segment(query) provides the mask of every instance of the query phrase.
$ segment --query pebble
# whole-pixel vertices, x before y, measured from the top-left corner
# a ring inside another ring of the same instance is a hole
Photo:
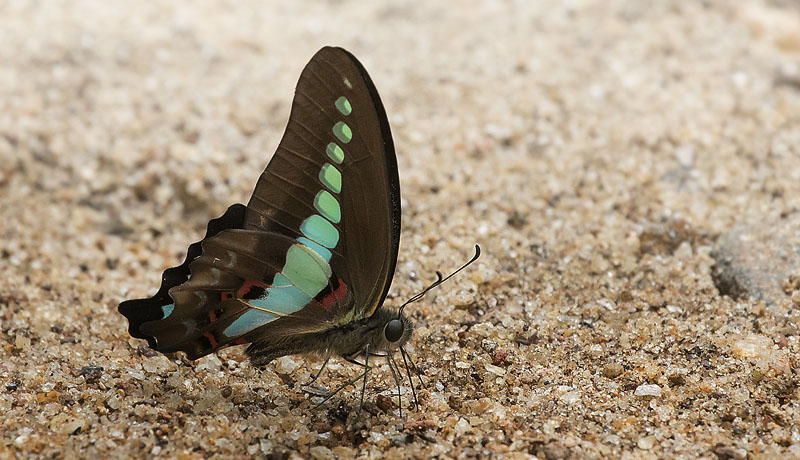
[[[30,338],[23,335],[18,335],[15,337],[14,346],[18,349],[22,350],[26,350],[30,347],[31,343],[31,339]]]
[[[327,447],[323,446],[316,446],[309,449],[309,452],[315,460],[325,460],[334,458],[333,452]]]
[[[117,410],[121,408],[123,404],[124,400],[122,396],[116,392],[107,398],[105,402],[108,407],[113,410]]]
[[[680,372],[673,372],[667,376],[667,380],[671,386],[680,386],[686,384],[686,378],[684,374]]]
[[[59,392],[54,390],[53,391],[38,393],[36,396],[37,402],[42,403],[48,403],[57,401],[59,397]]]
[[[101,377],[103,373],[104,369],[102,366],[90,365],[89,366],[85,366],[80,369],[79,375],[84,377],[87,382],[95,381]]]
[[[158,374],[167,372],[175,366],[173,364],[166,356],[160,355],[154,357],[143,360],[142,366],[145,371],[150,373],[154,373]]]
[[[563,394],[559,399],[563,402],[571,405],[581,401],[582,393],[579,389],[574,391],[571,391]]]
[[[70,416],[63,414],[58,414],[50,420],[50,429],[58,433],[65,434],[77,434],[79,430],[83,430],[86,426],[86,421],[80,418]]]
[[[463,417],[459,419],[454,428],[455,432],[460,436],[464,435],[467,431],[471,429],[469,422]]]
[[[753,223],[741,223],[720,236],[714,245],[711,255],[715,261],[712,276],[720,294],[727,295],[734,299],[764,300],[769,303],[777,303],[790,298],[783,290],[784,283],[800,265],[800,252],[792,248],[800,247],[800,213],[795,213],[783,219],[766,219]]]
[[[389,412],[393,409],[394,405],[394,399],[389,395],[381,394],[376,397],[376,404],[378,408],[385,412]]]
[[[747,458],[747,451],[743,449],[730,446],[720,443],[718,443],[714,448],[713,452],[719,460],[743,460]]]
[[[285,356],[280,358],[276,359],[275,364],[275,369],[276,373],[286,375],[290,374],[296,370],[300,366],[297,362],[289,356]]]
[[[196,368],[199,371],[208,371],[215,372],[221,370],[222,362],[216,355],[212,354],[200,359],[202,360],[199,363]]]
[[[753,334],[747,336],[733,344],[733,351],[736,356],[747,358],[765,357],[771,353],[773,345],[773,340],[766,336]]]
[[[506,370],[498,366],[492,364],[486,363],[485,367],[487,371],[497,375],[502,376],[506,374]]]
[[[662,390],[660,386],[655,384],[644,384],[640,385],[635,389],[634,396],[641,397],[661,397],[662,393]]]
[[[652,449],[655,444],[656,440],[657,439],[653,436],[648,436],[641,438],[637,441],[637,445],[640,449],[644,450],[648,450]]]
[[[544,457],[548,460],[563,460],[569,458],[570,454],[570,450],[562,444],[556,441],[548,442],[543,448]]]
[[[621,364],[614,362],[608,364],[603,368],[602,372],[605,377],[610,378],[616,378],[624,372],[624,368]]]

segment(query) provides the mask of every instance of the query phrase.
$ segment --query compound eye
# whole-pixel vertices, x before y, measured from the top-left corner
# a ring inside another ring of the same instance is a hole
[[[398,341],[402,337],[404,330],[403,322],[399,319],[393,319],[386,324],[384,334],[385,332],[385,337],[388,341],[393,343]]]

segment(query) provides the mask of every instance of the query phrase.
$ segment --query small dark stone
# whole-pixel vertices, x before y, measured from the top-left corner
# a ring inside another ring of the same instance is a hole
[[[154,357],[160,355],[157,351],[150,348],[144,345],[140,345],[137,349],[137,352],[141,355],[147,357]]]
[[[685,384],[685,377],[683,374],[679,373],[673,373],[668,376],[668,381],[671,386],[680,386]]]
[[[106,267],[110,270],[114,270],[118,267],[119,260],[118,258],[106,258]]]
[[[450,395],[448,399],[448,403],[451,408],[456,411],[459,411],[462,407],[463,402],[462,399],[454,395]]]
[[[312,424],[312,430],[318,433],[323,433],[331,431],[332,427],[330,423],[327,421],[319,421],[321,422],[316,422]]]
[[[232,394],[233,391],[231,386],[227,385],[221,388],[221,395],[225,398],[229,398]]]
[[[731,459],[738,460],[742,460],[746,458],[746,454],[743,455],[741,451],[731,446],[728,446],[722,443],[718,443],[714,448],[713,453],[721,460],[727,460]]]
[[[295,383],[291,376],[289,375],[278,373],[278,377],[280,378],[282,382],[290,388],[293,388]]]
[[[531,343],[530,338],[522,334],[516,334],[514,340],[516,343],[524,345],[530,345]]]
[[[333,420],[338,420],[344,422],[346,422],[350,412],[350,409],[344,401],[341,401],[335,408],[331,408],[328,412],[329,418]]]
[[[380,408],[374,403],[369,401],[365,401],[363,405],[363,411],[370,414],[374,416],[378,415],[380,412]]]
[[[377,400],[377,407],[386,413],[390,412],[393,408],[393,401],[391,396],[387,395],[378,395]]]
[[[10,393],[16,391],[18,388],[18,384],[16,383],[10,383],[6,385],[6,391]]]
[[[560,443],[556,441],[552,441],[547,444],[543,446],[543,451],[544,455],[547,460],[560,460],[567,459],[570,455],[570,450]]]
[[[413,441],[413,435],[404,433],[393,437],[392,441],[395,446],[402,446],[408,444]]]
[[[492,357],[492,364],[496,366],[501,366],[505,367],[511,364],[508,353],[504,351],[500,350],[494,353]]]
[[[517,211],[514,211],[507,220],[508,225],[517,230],[522,229],[527,224],[527,220],[525,216]]]
[[[89,271],[89,269],[88,265],[81,263],[83,264],[79,264],[79,267],[81,271],[85,273]]]
[[[277,446],[268,454],[264,457],[269,460],[286,460],[290,457],[291,453],[285,448],[281,446]]]
[[[87,382],[94,382],[102,376],[104,369],[105,368],[101,366],[89,365],[90,366],[85,366],[81,368],[79,375],[84,377]]]

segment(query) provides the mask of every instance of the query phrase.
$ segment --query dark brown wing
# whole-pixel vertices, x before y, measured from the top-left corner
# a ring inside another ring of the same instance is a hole
[[[174,302],[175,309],[156,321],[145,322],[138,330],[146,336],[156,338],[158,351],[165,352],[184,351],[192,359],[205,355],[227,345],[257,340],[264,333],[259,329],[265,324],[280,322],[286,328],[299,321],[302,325],[302,332],[317,331],[330,327],[333,316],[329,308],[336,302],[323,303],[318,293],[335,289],[329,285],[331,276],[329,265],[314,252],[299,246],[294,239],[278,233],[239,229],[229,229],[202,241],[202,254],[190,263],[191,275],[188,281],[169,289],[169,295]],[[287,267],[293,263],[303,268],[288,274]],[[284,272],[291,282],[280,282]],[[278,321],[291,315],[293,321]]]
[[[130,335],[147,339],[151,347],[163,352],[185,351],[190,358],[200,357],[228,344],[251,342],[275,344],[287,336],[317,332],[370,315],[382,303],[388,291],[395,268],[400,232],[400,199],[396,160],[386,115],[376,91],[364,69],[352,55],[339,48],[322,48],[301,73],[288,125],[280,146],[259,180],[248,207],[233,205],[223,217],[211,221],[205,239],[191,245],[184,263],[165,272],[160,290],[152,298],[125,301],[118,308],[130,321]]]
[[[334,311],[335,322],[342,323],[371,315],[383,301],[389,289],[394,272],[399,244],[401,215],[399,183],[396,158],[388,120],[375,86],[361,64],[348,52],[340,48],[326,47],[317,52],[303,71],[298,82],[287,128],[276,152],[260,178],[247,208],[245,228],[278,232],[298,238],[308,237],[303,231],[303,222],[321,210],[315,208],[315,198],[322,190],[338,200],[341,217],[338,222],[332,222],[339,236],[336,246],[327,249],[331,251],[330,264],[333,272],[347,285],[355,300],[354,304],[341,306]],[[341,175],[339,191],[329,181],[336,181],[336,175]],[[329,171],[333,179],[325,180],[323,170]]]

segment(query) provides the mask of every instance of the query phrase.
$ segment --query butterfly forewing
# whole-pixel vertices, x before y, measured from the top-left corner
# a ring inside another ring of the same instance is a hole
[[[400,225],[399,185],[395,153],[386,115],[376,90],[365,70],[351,54],[339,48],[323,48],[312,59],[302,73],[297,86],[290,118],[283,138],[274,156],[259,180],[247,209],[246,227],[285,232],[303,240],[311,240],[325,257],[329,257],[332,270],[346,284],[354,299],[356,305],[339,304],[334,313],[336,323],[369,316],[384,299],[393,276],[399,243]]]
[[[119,310],[129,319],[131,335],[148,339],[150,346],[164,352],[183,351],[193,359],[231,344],[254,342],[275,348],[283,338],[321,331],[371,315],[386,296],[394,271],[400,235],[400,203],[396,159],[386,114],[372,82],[360,63],[346,51],[339,48],[322,48],[301,73],[286,130],[275,154],[259,179],[248,206],[233,205],[223,218],[211,220],[206,238],[190,247],[185,263],[166,271],[160,291],[152,298],[122,302]]]

